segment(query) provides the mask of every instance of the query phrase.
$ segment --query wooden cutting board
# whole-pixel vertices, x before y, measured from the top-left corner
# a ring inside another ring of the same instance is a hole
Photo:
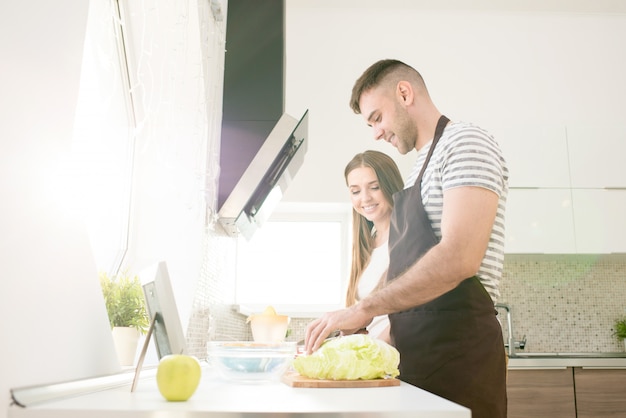
[[[375,387],[400,386],[400,380],[395,378],[383,379],[361,380],[333,380],[315,379],[302,376],[294,372],[286,372],[282,378],[282,382],[292,387],[305,388],[356,388]]]

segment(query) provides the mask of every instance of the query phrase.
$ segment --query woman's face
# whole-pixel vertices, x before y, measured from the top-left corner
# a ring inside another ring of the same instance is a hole
[[[375,171],[369,167],[358,167],[351,171],[347,177],[347,182],[352,204],[355,211],[374,223],[382,219],[390,217],[392,210],[392,206],[386,199],[380,187]]]

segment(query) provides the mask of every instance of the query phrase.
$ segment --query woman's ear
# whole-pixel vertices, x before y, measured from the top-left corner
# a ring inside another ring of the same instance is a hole
[[[412,85],[407,81],[400,81],[397,85],[396,93],[399,99],[403,104],[408,105],[412,104],[414,97],[414,93]]]

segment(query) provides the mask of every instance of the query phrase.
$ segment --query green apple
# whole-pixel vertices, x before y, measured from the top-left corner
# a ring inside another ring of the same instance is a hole
[[[162,357],[158,365],[156,377],[158,389],[164,398],[169,401],[186,401],[193,395],[199,384],[201,376],[201,367],[199,362],[195,357],[182,354],[173,354]]]

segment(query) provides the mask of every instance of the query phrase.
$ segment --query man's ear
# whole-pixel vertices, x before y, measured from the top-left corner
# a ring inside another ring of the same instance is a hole
[[[397,85],[396,93],[399,99],[403,104],[408,105],[412,104],[414,99],[414,93],[413,89],[411,85],[408,81],[400,81]]]

